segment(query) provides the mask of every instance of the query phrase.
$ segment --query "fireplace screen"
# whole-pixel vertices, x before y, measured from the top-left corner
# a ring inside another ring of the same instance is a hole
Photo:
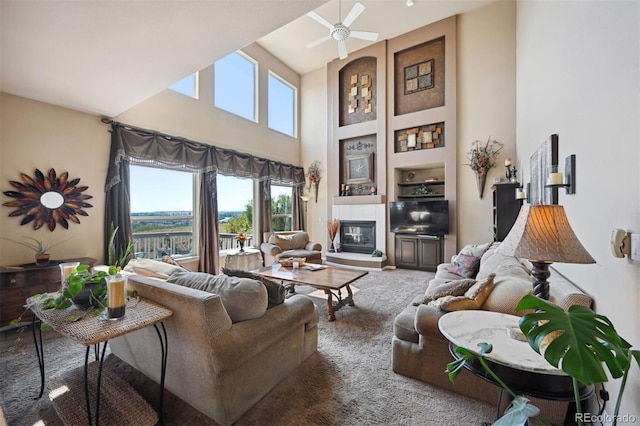
[[[375,221],[341,221],[340,236],[340,246],[343,252],[350,252],[370,254],[376,249],[375,234]]]

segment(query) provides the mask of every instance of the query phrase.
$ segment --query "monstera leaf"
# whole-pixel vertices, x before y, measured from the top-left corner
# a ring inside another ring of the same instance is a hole
[[[532,295],[527,295],[516,305],[516,310],[532,309],[536,311],[525,315],[520,320],[519,325],[534,350],[542,355],[551,364],[585,385],[606,382],[608,378],[603,367],[604,362],[613,378],[620,378],[629,367],[632,354],[629,343],[620,337],[609,319],[584,306],[572,305],[567,312],[556,305]]]

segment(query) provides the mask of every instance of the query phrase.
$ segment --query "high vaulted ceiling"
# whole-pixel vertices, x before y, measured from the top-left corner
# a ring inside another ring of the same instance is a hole
[[[305,15],[313,9],[331,23],[337,23],[340,7],[343,19],[356,1],[296,0],[165,0],[136,1],[106,0],[68,1],[46,0],[37,1],[0,0],[0,91],[85,112],[113,117],[156,94],[187,75],[207,67],[220,58],[255,41],[300,74],[320,68],[339,56],[335,42],[329,41],[309,50],[305,45],[326,35],[329,30]],[[352,30],[374,31],[380,33],[379,40],[388,39],[452,15],[480,7],[494,0],[416,0],[413,8],[405,7],[405,0],[360,0],[367,8],[351,26]],[[349,53],[373,43],[349,38],[346,42]]]

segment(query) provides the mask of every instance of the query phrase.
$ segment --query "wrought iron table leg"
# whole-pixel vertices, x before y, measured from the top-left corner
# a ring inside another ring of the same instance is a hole
[[[156,323],[154,327],[158,335],[160,341],[162,358],[161,365],[160,395],[159,404],[159,425],[163,425],[163,411],[164,389],[164,385],[166,372],[166,368],[168,349],[168,341],[165,327],[163,322],[160,323],[162,330],[162,335]]]
[[[96,426],[100,425],[99,424],[100,400],[100,395],[101,379],[106,348],[108,344],[108,340],[103,343],[103,347],[102,352],[100,358],[98,372],[96,388]]]
[[[86,351],[85,357],[84,374],[84,381],[85,399],[88,418],[88,424],[90,425],[92,424],[91,411],[89,396],[88,381],[88,362],[90,350],[91,346],[87,346]]]
[[[40,327],[41,321],[34,314],[32,321],[32,333],[40,371],[41,381],[41,385],[39,394],[37,398],[33,398],[36,400],[41,398],[43,394],[44,390],[45,376],[45,368],[42,335],[42,331]],[[36,333],[36,324],[38,324],[37,331]]]

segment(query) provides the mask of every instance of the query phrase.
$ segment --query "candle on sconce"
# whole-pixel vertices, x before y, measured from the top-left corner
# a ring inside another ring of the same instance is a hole
[[[519,187],[520,188],[516,188],[515,194],[515,198],[518,200],[524,200],[526,197],[526,195],[523,188]]]
[[[505,167],[511,166],[512,164],[512,159],[510,158],[506,158],[505,161]]]
[[[549,174],[548,184],[553,185],[562,185],[563,183],[563,173],[557,172]]]

